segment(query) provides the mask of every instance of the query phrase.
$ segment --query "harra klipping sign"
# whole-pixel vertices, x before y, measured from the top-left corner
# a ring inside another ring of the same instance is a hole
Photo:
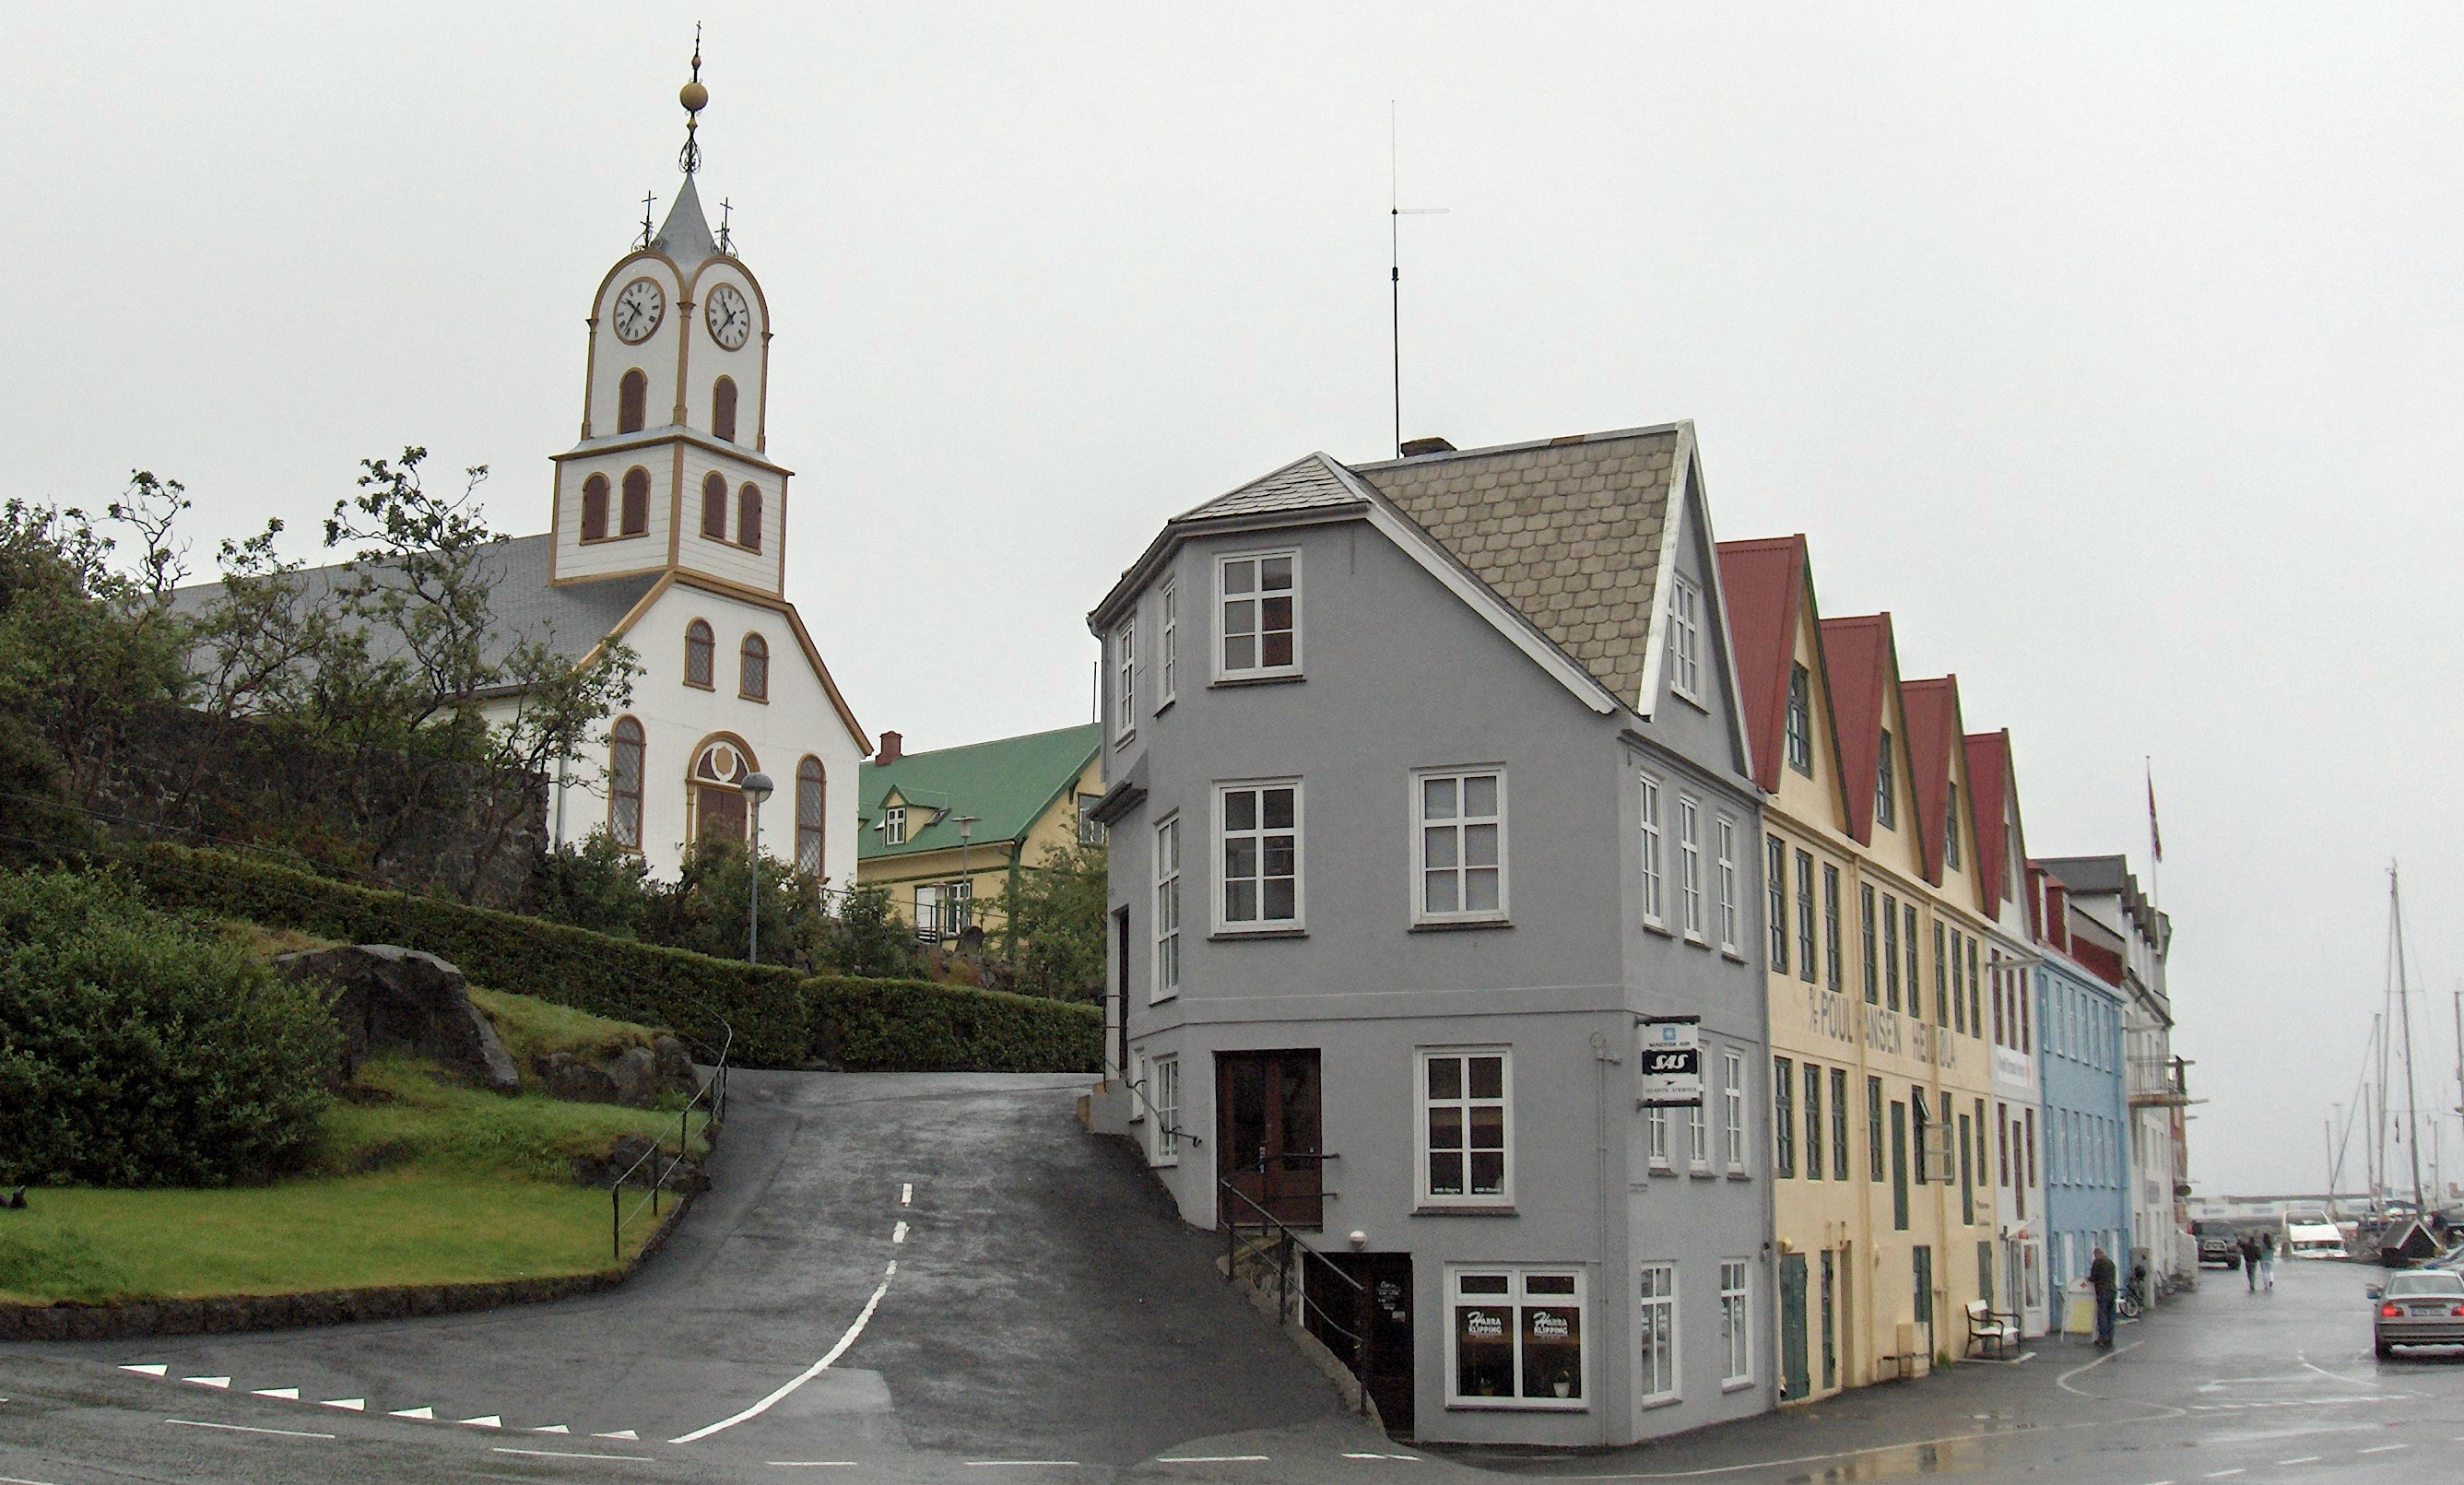
[[[1639,1045],[1639,1066],[1640,1079],[1638,1107],[1701,1106],[1704,1098],[1698,1016],[1639,1017],[1638,1030]]]

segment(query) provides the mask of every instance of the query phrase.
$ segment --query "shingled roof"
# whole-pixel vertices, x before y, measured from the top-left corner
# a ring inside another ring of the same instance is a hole
[[[1892,644],[1888,613],[1821,621],[1819,628],[1824,647],[1826,685],[1838,747],[1850,837],[1861,845],[1872,843],[1881,737],[1887,708]]]
[[[1683,425],[1595,434],[1492,449],[1441,453],[1353,467],[1359,474],[1625,705],[1644,710],[1645,662],[1668,513],[1684,431]]]
[[[1901,682],[1901,694],[1911,776],[1909,782],[1919,824],[1919,841],[1925,879],[1932,885],[1942,885],[1946,873],[1944,851],[1947,830],[1948,791],[1954,771],[1953,749],[1960,736],[1956,676]]]
[[[1800,535],[1787,537],[1721,542],[1717,553],[1739,678],[1739,706],[1750,739],[1756,784],[1768,793],[1777,793],[1783,761],[1789,681],[1793,669],[1798,604],[1805,596],[1806,541]]]
[[[2006,730],[1964,736],[1977,840],[1981,886],[1989,911],[1998,912],[2001,901],[2017,896],[2020,884],[2005,881],[2011,852],[2006,828],[2006,813],[2016,816],[2010,732]]]

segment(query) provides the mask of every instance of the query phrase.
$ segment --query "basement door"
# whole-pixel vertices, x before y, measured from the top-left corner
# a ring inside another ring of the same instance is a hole
[[[1255,1226],[1261,1221],[1258,1207],[1293,1229],[1315,1231],[1322,1227],[1322,1182],[1320,1054],[1314,1049],[1218,1054],[1218,1134],[1222,1178],[1231,1190],[1219,1192],[1219,1219],[1231,1225]]]

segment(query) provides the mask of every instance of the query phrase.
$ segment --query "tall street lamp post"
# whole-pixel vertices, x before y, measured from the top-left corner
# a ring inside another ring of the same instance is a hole
[[[739,788],[749,806],[749,861],[751,884],[748,938],[748,962],[758,963],[759,888],[759,813],[761,805],[774,791],[774,783],[767,775],[757,772],[749,775],[741,781]]]
[[[958,821],[961,849],[961,879],[966,884],[960,901],[963,905],[961,921],[957,931],[961,935],[972,923],[972,878],[969,861],[969,853],[973,826],[980,818],[972,816],[958,816]]]

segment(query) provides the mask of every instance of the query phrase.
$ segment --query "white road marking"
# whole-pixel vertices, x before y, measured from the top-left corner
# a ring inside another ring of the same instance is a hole
[[[120,1369],[150,1375],[159,1378],[165,1377],[167,1372],[167,1364],[142,1364],[138,1365],[123,1365]]]
[[[900,1202],[901,1207],[911,1207],[913,1188],[912,1183],[902,1184]]]
[[[364,1398],[348,1398],[323,1401],[320,1405],[329,1408],[356,1411],[364,1411],[367,1406]]]
[[[901,1220],[896,1223],[892,1236],[893,1244],[903,1244],[906,1240],[910,1230],[909,1225],[906,1221]]]
[[[2384,1446],[2379,1446],[2361,1450],[2356,1452],[2363,1454],[2372,1454],[2405,1450],[2410,1446],[2404,1444],[2391,1444]]]
[[[2303,1456],[2276,1461],[2277,1465],[2280,1467],[2319,1462],[2324,1456]]]
[[[1268,1462],[1269,1456],[1260,1454],[1243,1454],[1218,1456],[1158,1456],[1155,1462],[1173,1464],[1194,1464],[1245,1462]]]
[[[165,1418],[165,1423],[171,1425],[220,1430],[325,1440],[333,1440],[337,1436],[331,1433],[260,1428],[172,1418]]]
[[[2220,1478],[2237,1475],[2247,1472],[2244,1468],[2237,1467],[2230,1469],[2208,1473],[2205,1477],[2210,1478]]]
[[[252,1395],[283,1400],[299,1400],[299,1391],[296,1387],[255,1390]]]
[[[462,1425],[489,1429],[499,1429],[503,1427],[500,1416],[491,1414],[457,1420]]]
[[[814,1365],[751,1407],[718,1422],[668,1440],[672,1444],[693,1443],[762,1414],[834,1364],[861,1335],[892,1282],[897,1267],[894,1259],[888,1264],[884,1278],[838,1342]]]
[[[184,1381],[202,1386],[221,1389],[228,1389],[231,1380],[229,1376],[210,1377],[204,1376],[185,1377]]]
[[[529,1431],[556,1434],[570,1434],[569,1426],[560,1425],[534,1428]]]
[[[602,1461],[654,1462],[653,1456],[643,1456],[537,1450],[492,1446],[492,1452],[518,1456],[566,1458]]]
[[[638,1441],[638,1436],[635,1430],[629,1430],[592,1433],[592,1437],[630,1441]]]
[[[1382,1460],[1397,1462],[1419,1462],[1419,1456],[1375,1452],[1346,1452],[1341,1456],[1349,1459],[1365,1460]]]
[[[1079,1467],[1080,1461],[1056,1459],[1018,1459],[1014,1460],[975,1460],[965,1461],[966,1466],[971,1468],[1014,1466],[1019,1467]]]
[[[391,1416],[407,1419],[433,1421],[434,1417],[432,1407],[423,1406],[418,1408],[392,1411]]]
[[[855,1467],[858,1461],[847,1460],[821,1460],[817,1461],[767,1461],[768,1467],[779,1468],[812,1468]]]
[[[14,1477],[0,1476],[0,1485],[50,1485],[50,1482],[44,1482],[21,1479]]]

